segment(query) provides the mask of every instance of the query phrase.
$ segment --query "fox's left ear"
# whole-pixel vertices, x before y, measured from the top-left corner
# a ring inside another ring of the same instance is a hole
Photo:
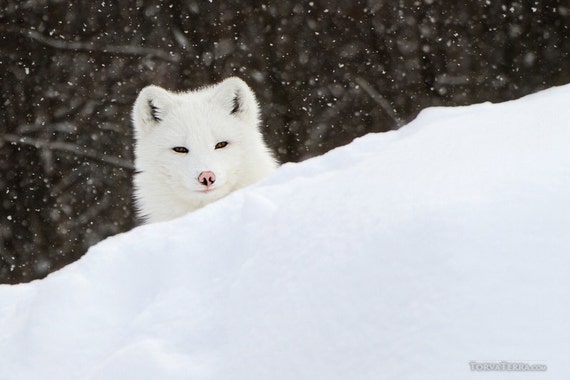
[[[230,77],[215,86],[214,99],[231,115],[241,119],[249,124],[258,125],[259,107],[253,92],[245,82],[239,78],[235,77]]]

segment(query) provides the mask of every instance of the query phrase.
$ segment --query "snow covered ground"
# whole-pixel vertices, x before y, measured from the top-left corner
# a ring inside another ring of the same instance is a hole
[[[183,218],[167,223],[144,226],[107,240],[92,248],[82,259],[43,280],[28,284],[0,287],[0,379],[560,379],[570,379],[570,101],[570,84],[505,104],[429,109],[400,131],[365,136],[351,144],[302,163],[285,165],[271,178]],[[488,361],[547,365],[546,372],[479,372]]]

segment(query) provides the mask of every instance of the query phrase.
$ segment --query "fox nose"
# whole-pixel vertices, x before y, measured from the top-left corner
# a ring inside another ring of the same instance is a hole
[[[209,186],[215,183],[216,179],[216,178],[215,174],[211,171],[203,171],[205,172],[201,172],[198,178],[198,182],[205,186]]]

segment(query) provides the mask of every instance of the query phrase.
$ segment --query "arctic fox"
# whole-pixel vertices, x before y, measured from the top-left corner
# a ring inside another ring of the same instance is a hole
[[[221,198],[238,189],[254,183],[267,176],[275,170],[277,163],[264,141],[259,129],[259,108],[252,90],[240,78],[232,77],[212,86],[183,93],[173,93],[156,86],[148,86],[141,91],[134,105],[132,116],[135,134],[135,162],[134,195],[139,217],[148,223],[170,220],[183,215]]]

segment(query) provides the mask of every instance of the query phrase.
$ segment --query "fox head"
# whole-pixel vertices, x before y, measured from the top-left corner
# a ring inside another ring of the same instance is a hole
[[[143,89],[136,100],[132,115],[136,139],[135,152],[135,165],[139,179],[135,178],[136,196],[142,214],[152,214],[157,212],[148,209],[146,203],[158,203],[168,208],[166,198],[173,197],[188,207],[189,211],[226,195],[232,191],[257,181],[275,167],[275,162],[264,143],[258,128],[259,120],[259,108],[253,92],[241,79],[232,77],[210,87],[184,93],[174,93],[156,86],[149,86]]]

